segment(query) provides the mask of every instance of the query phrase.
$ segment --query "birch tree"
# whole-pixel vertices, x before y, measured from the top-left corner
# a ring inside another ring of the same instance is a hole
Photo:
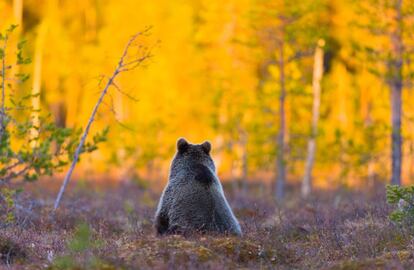
[[[288,1],[277,1],[273,3],[262,3],[260,17],[264,18],[265,22],[261,27],[259,35],[265,51],[269,56],[264,61],[262,69],[269,69],[270,76],[265,74],[262,79],[265,80],[274,80],[273,86],[276,93],[277,103],[277,109],[272,108],[270,109],[276,119],[277,133],[275,137],[275,147],[276,151],[275,168],[275,198],[280,201],[284,199],[287,174],[288,152],[288,132],[290,128],[287,124],[287,97],[293,88],[304,88],[303,82],[291,74],[291,69],[299,69],[306,70],[302,66],[301,60],[312,55],[313,51],[310,46],[314,47],[318,39],[322,34],[325,28],[320,26],[320,18],[326,4],[322,1],[305,1],[299,4]]]
[[[21,34],[23,31],[23,4],[24,4],[23,0],[13,0],[13,24],[18,26],[14,31],[13,39],[10,40],[10,48],[14,48],[21,38]],[[19,65],[13,65],[10,73],[10,77],[13,78],[20,72],[20,68]],[[16,80],[12,80],[11,79],[10,84],[13,89],[15,89],[17,85]]]
[[[323,63],[324,53],[323,48],[326,42],[322,39],[320,39],[316,47],[314,55],[313,77],[312,80],[313,97],[312,116],[311,134],[308,143],[308,152],[305,167],[305,172],[302,184],[302,196],[307,197],[310,193],[312,189],[312,172],[315,159],[316,145],[316,141],[318,130],[319,112],[320,108],[321,92],[321,82],[323,74]]]
[[[150,48],[137,43],[139,42],[139,36],[147,35],[150,30],[150,26],[143,31],[137,33],[131,37],[127,43],[119,60],[112,74],[107,79],[105,86],[101,92],[97,101],[92,111],[82,135],[73,156],[72,162],[66,174],[60,189],[57,195],[54,205],[54,211],[56,211],[59,205],[77,163],[80,155],[83,151],[84,146],[91,127],[94,121],[99,108],[102,103],[104,98],[107,94],[110,87],[114,87],[117,91],[126,94],[116,85],[116,80],[119,74],[130,71],[140,66],[148,60],[152,56]],[[134,49],[134,52],[129,51]]]
[[[31,97],[32,105],[32,117],[33,125],[37,127],[39,124],[40,100],[40,95],[42,76],[42,62],[44,46],[45,37],[47,30],[47,22],[43,21],[39,26],[35,44],[34,63],[34,67],[32,89],[32,99]],[[37,129],[31,129],[31,136],[33,140],[31,142],[33,148],[36,141],[35,139],[38,135]]]

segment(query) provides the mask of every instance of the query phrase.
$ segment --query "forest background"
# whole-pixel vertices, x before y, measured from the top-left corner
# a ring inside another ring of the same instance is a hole
[[[393,173],[392,153],[398,154],[398,145],[392,148],[392,138],[401,144],[402,183],[407,184],[414,182],[414,114],[411,63],[413,52],[413,3],[409,1],[304,0],[299,2],[252,0],[206,1],[198,0],[156,1],[94,0],[0,0],[0,28],[5,30],[11,23],[19,26],[9,42],[16,44],[22,39],[27,40],[27,52],[33,63],[10,72],[32,74],[24,84],[11,83],[15,95],[35,94],[32,101],[41,111],[50,111],[57,125],[63,127],[84,127],[105,79],[117,62],[124,45],[132,34],[152,25],[151,33],[139,41],[152,49],[153,56],[145,67],[122,75],[116,82],[116,89],[109,93],[93,127],[92,133],[110,126],[108,142],[97,151],[83,157],[76,171],[78,178],[88,174],[88,179],[112,178],[116,180],[137,179],[165,181],[170,161],[175,151],[175,141],[182,136],[193,142],[211,141],[219,175],[226,179],[277,182],[282,197],[285,182],[298,183],[303,181],[302,192],[308,193],[312,185],[322,188],[337,186],[370,186],[377,181],[399,183],[398,169]],[[398,113],[398,99],[400,95],[401,138],[395,133]]]

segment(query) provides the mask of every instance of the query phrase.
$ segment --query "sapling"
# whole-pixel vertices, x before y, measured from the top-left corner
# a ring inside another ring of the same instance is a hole
[[[414,225],[414,186],[403,187],[396,185],[388,185],[386,188],[386,192],[387,202],[390,204],[397,205],[397,207],[390,215],[390,219],[395,222],[400,224],[409,225]]]
[[[25,41],[18,42],[16,54],[9,52],[9,40],[17,25],[13,25],[0,34],[0,74],[1,78],[0,119],[0,214],[5,215],[5,222],[14,220],[12,215],[17,205],[15,199],[20,190],[15,187],[22,180],[26,182],[36,181],[41,176],[50,175],[66,166],[72,159],[75,148],[79,141],[81,130],[56,126],[52,116],[46,112],[36,112],[40,115],[37,122],[31,117],[34,110],[30,105],[30,101],[34,96],[28,95],[18,98],[10,82],[14,82],[13,85],[21,84],[29,79],[29,75],[21,73],[11,76],[8,71],[15,65],[28,65],[31,61],[23,52]],[[95,135],[92,142],[86,143],[78,153],[91,152],[97,149],[97,145],[106,139],[107,130]],[[24,89],[19,89],[19,93],[25,93]]]
[[[90,129],[98,110],[110,88],[112,85],[117,91],[121,91],[115,81],[119,74],[132,70],[140,66],[152,56],[151,49],[140,44],[136,44],[139,37],[143,36],[148,34],[151,28],[147,27],[144,31],[137,33],[131,37],[127,43],[115,69],[110,77],[108,77],[106,84],[101,93],[93,109],[79,143],[75,151],[71,165],[64,179],[54,204],[54,212],[58,208],[63,195],[70,180],[76,164],[82,151],[84,145]],[[131,54],[129,50],[133,47],[137,48],[136,54]]]

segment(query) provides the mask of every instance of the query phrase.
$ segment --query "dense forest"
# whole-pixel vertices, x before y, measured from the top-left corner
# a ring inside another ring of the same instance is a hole
[[[157,178],[167,166],[177,138],[183,136],[193,141],[212,140],[220,174],[235,178],[272,178],[281,157],[287,179],[297,180],[302,179],[308,153],[308,140],[314,136],[317,146],[313,171],[316,185],[367,183],[373,179],[389,180],[391,176],[392,92],[396,84],[402,85],[396,90],[401,95],[401,136],[404,140],[401,152],[402,179],[407,183],[413,180],[413,122],[411,78],[413,3],[405,1],[396,7],[393,1],[305,1],[294,3],[287,1],[166,1],[148,2],[126,1],[1,1],[0,12],[2,29],[15,22],[19,26],[12,42],[25,38],[32,64],[23,68],[32,75],[20,92],[29,91],[39,92],[39,108],[52,112],[58,125],[73,127],[84,126],[97,95],[100,80],[112,70],[129,36],[149,26],[153,26],[151,33],[143,42],[152,47],[154,56],[144,69],[126,74],[116,83],[134,99],[114,91],[100,112],[95,129],[111,125],[110,142],[80,165],[86,169],[105,174],[109,170],[138,170],[141,176]],[[320,84],[317,120],[313,128],[313,83]],[[314,57],[323,58],[323,67],[314,67]],[[313,79],[317,68],[324,68],[317,83]],[[403,52],[398,52],[396,42],[401,42]],[[393,71],[395,61],[399,62],[400,70]],[[322,52],[317,57],[316,51],[320,45]]]
[[[413,264],[413,232],[414,164],[414,94],[412,87],[414,76],[414,2],[410,0],[272,0],[179,0],[175,1],[85,0],[0,0],[0,74],[2,94],[0,104],[0,264],[58,268],[84,268],[133,269],[139,264],[145,269],[205,268],[214,269],[240,268],[361,269],[410,269]],[[202,235],[200,239],[172,236],[160,241],[152,233],[152,220],[159,195],[168,179],[169,168],[180,137],[194,143],[210,142],[212,158],[229,200],[245,234],[243,238]],[[73,180],[60,210],[55,212],[72,175]],[[65,177],[59,198],[53,205],[57,192]]]

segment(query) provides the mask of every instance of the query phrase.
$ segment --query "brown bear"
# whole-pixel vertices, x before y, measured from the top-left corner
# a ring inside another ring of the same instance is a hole
[[[182,138],[177,141],[177,151],[171,165],[168,183],[163,192],[159,202],[155,217],[155,227],[158,234],[180,233],[193,232],[211,232],[226,233],[238,235],[242,234],[240,226],[229,205],[225,197],[222,186],[217,176],[214,162],[210,156],[211,144],[207,141],[201,144],[191,144]]]

